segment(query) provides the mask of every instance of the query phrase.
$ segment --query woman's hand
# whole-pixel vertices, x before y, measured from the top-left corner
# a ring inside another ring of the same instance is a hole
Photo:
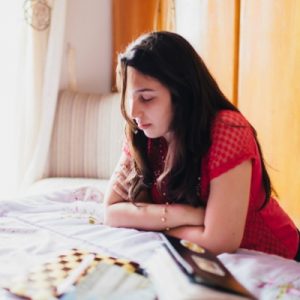
[[[129,191],[133,183],[134,179],[136,175],[133,162],[131,158],[123,154],[120,159],[118,164],[111,178],[107,191],[105,195],[104,204],[109,205],[120,202],[126,202],[130,201],[129,196]],[[141,189],[134,200],[134,202],[147,203],[152,203],[151,195],[148,189]]]
[[[134,163],[130,160],[127,161],[121,164],[120,168],[115,174],[116,179],[115,180],[112,189],[113,187],[114,192],[118,194],[121,198],[127,201],[129,201],[129,190],[133,183],[133,180],[135,176]],[[150,194],[148,190],[143,189],[139,191],[139,192],[134,200],[135,202],[152,203]]]
[[[128,160],[120,165],[120,168],[114,173],[115,179],[112,188],[121,198],[125,200],[129,200],[129,190],[131,186],[133,177],[134,167],[132,162]]]

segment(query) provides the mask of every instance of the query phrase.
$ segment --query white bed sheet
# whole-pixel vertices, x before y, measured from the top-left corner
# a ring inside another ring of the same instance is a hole
[[[161,247],[161,241],[158,233],[152,232],[146,232],[130,229],[112,228],[101,224],[103,217],[103,211],[101,201],[102,193],[94,187],[87,187],[76,189],[64,189],[8,201],[0,200],[0,286],[4,285],[9,279],[27,272],[34,265],[54,256],[63,250],[71,248],[82,248],[115,256],[128,258],[136,261],[143,266],[151,256],[157,248]],[[300,263],[275,256],[258,252],[241,249],[237,253],[219,255],[220,259],[244,286],[260,299],[300,299]],[[0,299],[18,299],[0,288]],[[94,225],[90,223],[90,219],[97,221]]]

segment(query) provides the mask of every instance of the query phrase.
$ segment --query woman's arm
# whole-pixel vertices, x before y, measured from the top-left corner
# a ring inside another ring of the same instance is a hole
[[[138,202],[134,204],[128,200],[128,190],[130,182],[130,171],[131,165],[130,158],[125,155],[123,153],[111,178],[105,195],[104,202],[105,211],[104,216],[104,224],[116,227],[124,227],[148,230],[157,230],[162,231],[168,228],[172,228],[180,226],[189,225],[198,226],[203,225],[204,219],[204,209],[200,208],[195,208],[189,205],[179,204],[165,205],[167,204],[157,204],[149,203],[149,199],[147,197],[143,198],[143,195],[139,196]]]
[[[180,226],[171,230],[166,233],[176,237],[186,239],[207,248],[216,254],[224,252],[233,252],[240,246],[244,231],[249,201],[251,177],[252,166],[250,160],[248,160],[216,178],[211,181],[209,198],[205,213],[204,226]]]
[[[122,202],[111,205],[106,208],[106,216],[104,222],[107,225],[117,227],[123,227],[140,229],[145,230],[162,231],[180,226],[190,225],[199,226],[203,223],[204,210],[200,208],[195,208],[189,205],[176,204],[170,205],[159,204],[139,203],[135,205],[129,202]]]
[[[251,174],[252,167],[250,159],[212,180],[210,187],[210,193],[206,209],[197,208],[187,205],[176,204],[168,205],[163,205],[147,203],[142,200],[135,205],[128,201],[126,191],[126,183],[119,180],[125,177],[112,176],[108,190],[105,197],[105,224],[112,226],[134,228],[146,230],[155,230],[164,231],[170,229],[165,232],[175,237],[186,239],[196,243],[202,245],[217,254],[224,252],[234,252],[240,245],[243,235],[248,207],[250,190]],[[121,157],[120,161],[116,169],[116,175],[128,161],[126,161],[126,155]],[[124,197],[120,196],[122,192]]]

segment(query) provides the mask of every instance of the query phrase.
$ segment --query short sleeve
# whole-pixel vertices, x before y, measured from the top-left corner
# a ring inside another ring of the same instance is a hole
[[[255,158],[257,155],[257,149],[253,129],[244,117],[238,112],[227,110],[219,112],[219,113],[213,123],[211,133],[211,139],[212,143],[208,155],[208,169],[210,180],[226,172],[246,160]]]

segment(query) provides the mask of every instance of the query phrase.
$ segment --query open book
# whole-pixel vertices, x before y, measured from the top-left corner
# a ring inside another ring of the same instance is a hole
[[[14,278],[5,288],[13,294],[27,299],[36,300],[44,299],[79,300],[90,300],[103,299],[112,300],[135,299],[154,300],[156,297],[156,293],[152,284],[149,279],[145,275],[144,270],[135,262],[125,259],[108,256],[80,249],[71,249],[63,252],[53,258],[42,263],[36,266],[26,274],[18,278]]]
[[[160,300],[207,299],[211,299],[215,300],[222,299],[256,299],[253,295],[240,284],[216,256],[207,250],[191,242],[185,240],[181,240],[173,237],[161,235],[163,241],[164,247],[156,252],[147,264],[147,270],[155,286]]]

